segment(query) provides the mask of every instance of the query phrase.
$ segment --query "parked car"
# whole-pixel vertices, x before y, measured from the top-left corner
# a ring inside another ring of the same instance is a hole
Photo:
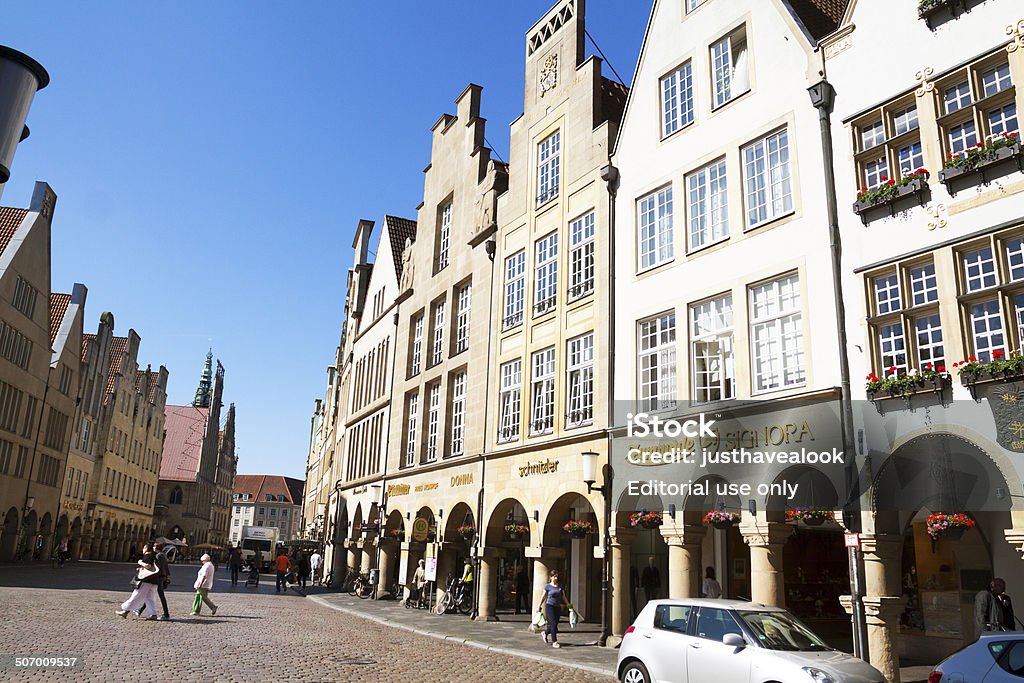
[[[978,640],[960,650],[944,660],[933,670],[928,679],[928,683],[1020,683],[1024,675],[1024,632],[986,632]]]
[[[723,683],[885,683],[883,675],[868,663],[832,648],[786,610],[744,601],[705,599],[673,599],[650,601],[626,631],[619,651],[617,673],[621,683],[705,683],[716,681]]]

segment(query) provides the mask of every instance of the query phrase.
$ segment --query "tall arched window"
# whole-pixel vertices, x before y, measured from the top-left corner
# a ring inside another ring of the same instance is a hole
[[[183,492],[181,487],[175,487],[172,491],[170,497],[170,504],[181,504],[183,499]]]

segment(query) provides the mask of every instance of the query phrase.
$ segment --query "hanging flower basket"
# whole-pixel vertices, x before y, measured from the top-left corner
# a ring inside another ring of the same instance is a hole
[[[717,510],[712,510],[707,512],[703,519],[704,524],[713,526],[718,529],[729,529],[740,521],[741,516],[739,513]]]
[[[387,532],[387,536],[392,539],[402,542],[405,540],[405,533],[403,529],[392,529]]]
[[[510,540],[517,541],[529,534],[529,526],[521,524],[512,523],[506,525],[504,528]]]
[[[944,538],[954,541],[959,540],[967,530],[975,526],[977,522],[964,513],[944,513],[938,512],[930,515],[926,523],[927,532],[933,539]]]
[[[456,531],[459,536],[464,540],[472,540],[476,532],[475,527],[471,524],[464,524],[457,527]]]
[[[786,519],[787,523],[802,523],[807,526],[818,526],[830,521],[835,522],[835,514],[832,510],[822,509],[814,507],[807,507],[805,508],[794,508],[786,510]]]
[[[639,527],[647,529],[655,529],[663,525],[663,518],[661,513],[655,512],[642,511],[631,514],[629,518],[631,527]]]
[[[570,520],[563,525],[562,529],[572,537],[574,538],[581,539],[594,532],[594,525],[588,521]]]

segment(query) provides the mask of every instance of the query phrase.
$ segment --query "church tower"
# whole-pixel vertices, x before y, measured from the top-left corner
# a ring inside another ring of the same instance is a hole
[[[204,368],[199,385],[197,389],[193,403],[193,407],[202,407],[209,408],[211,404],[212,390],[212,367],[213,355],[211,349],[207,354]]]

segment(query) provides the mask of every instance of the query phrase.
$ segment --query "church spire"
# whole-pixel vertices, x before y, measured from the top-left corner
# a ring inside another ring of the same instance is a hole
[[[212,367],[213,355],[211,349],[207,354],[204,368],[199,385],[196,392],[193,406],[200,407],[209,408],[211,404],[212,390]]]

